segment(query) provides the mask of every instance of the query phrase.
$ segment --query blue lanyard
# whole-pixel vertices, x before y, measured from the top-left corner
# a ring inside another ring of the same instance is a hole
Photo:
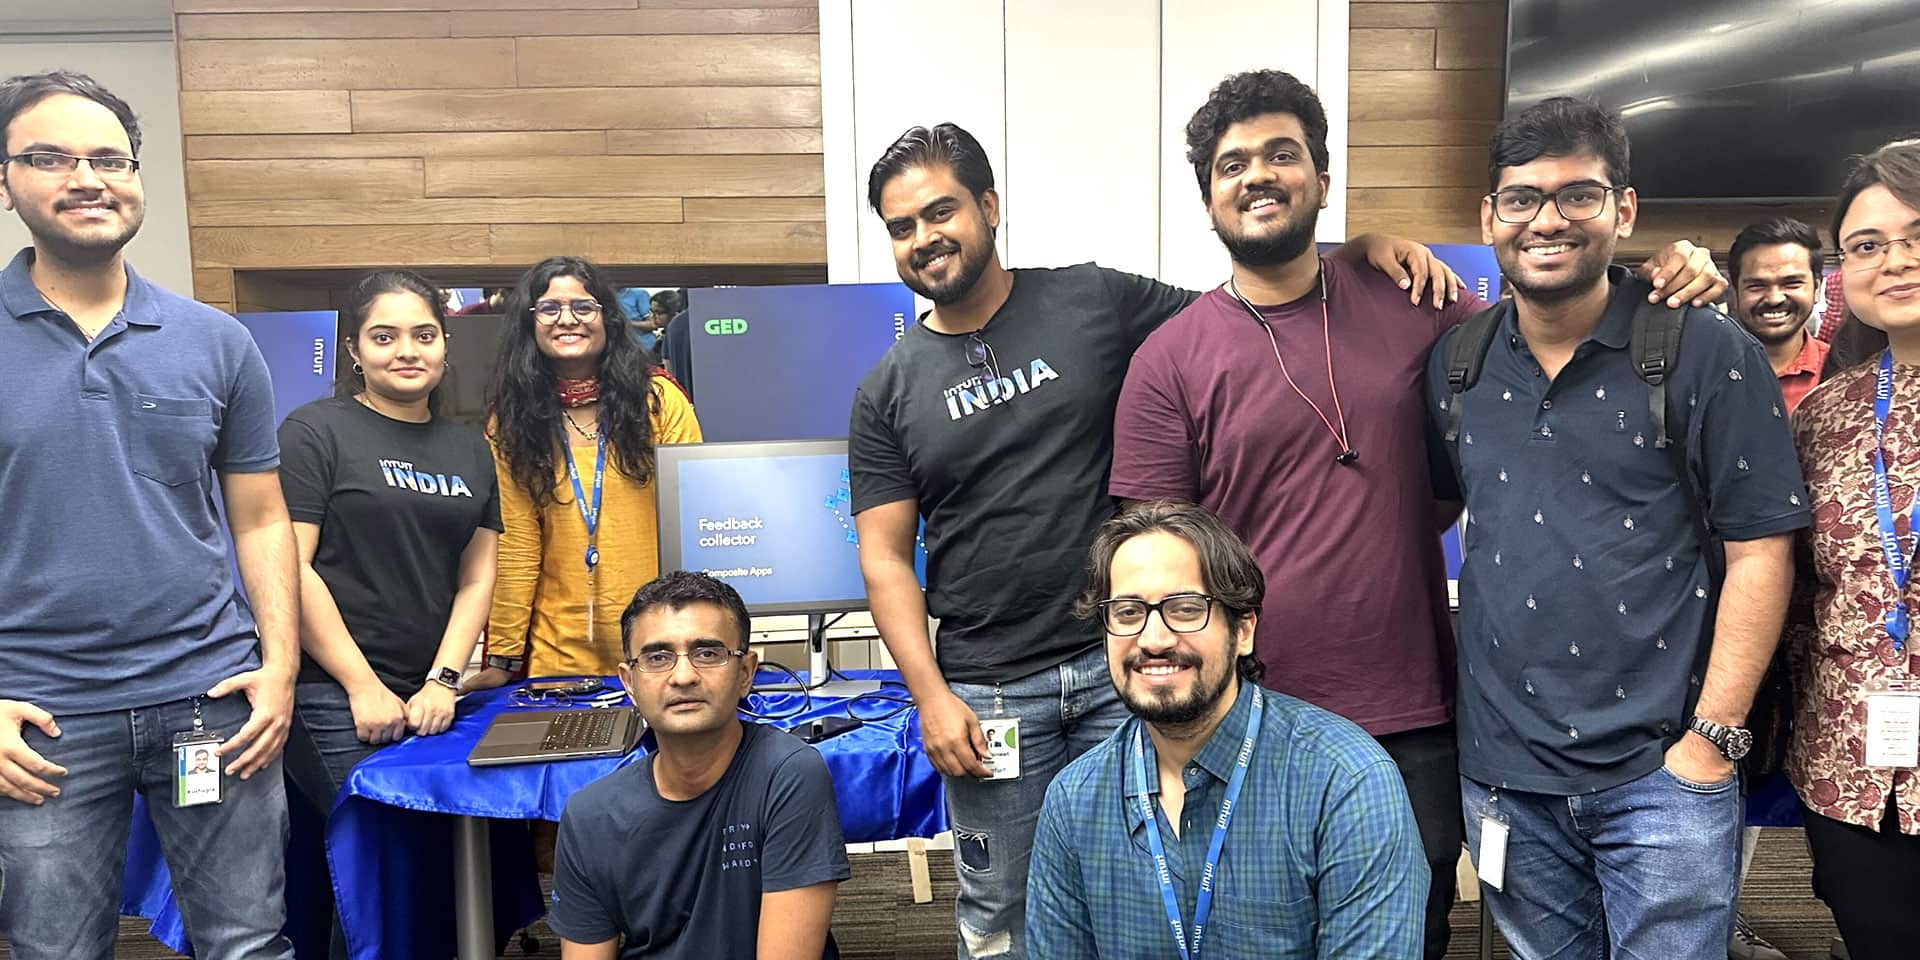
[[[1210,913],[1214,890],[1214,878],[1228,829],[1260,731],[1264,697],[1258,687],[1248,683],[1240,695],[1252,697],[1246,728],[1234,771],[1230,776],[1203,869],[1193,919],[1193,933],[1190,947],[1185,933],[1160,834],[1144,760],[1145,752],[1141,730],[1136,726],[1134,737],[1133,764],[1136,782],[1140,785],[1139,802],[1144,818],[1166,915],[1182,960],[1197,960],[1200,954],[1204,928]]]
[[[1882,354],[1875,391],[1875,446],[1873,459],[1874,475],[1872,493],[1878,517],[1879,536],[1884,556],[1896,587],[1896,596],[1885,617],[1884,623],[1896,654],[1903,654],[1905,641],[1909,633],[1909,621],[1905,595],[1910,576],[1907,558],[1896,533],[1884,455],[1884,439],[1893,386],[1891,349],[1886,349]]]
[[[586,569],[591,573],[597,565],[597,522],[601,506],[606,448],[606,437],[603,430],[597,438],[597,452],[592,484],[592,499],[590,507],[585,496],[570,444],[563,441],[562,446],[566,457],[568,474],[576,497],[576,503],[587,530],[589,541],[585,556]]]

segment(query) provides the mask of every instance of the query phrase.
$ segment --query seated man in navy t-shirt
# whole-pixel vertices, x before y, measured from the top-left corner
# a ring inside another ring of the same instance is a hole
[[[739,957],[792,960],[839,957],[828,930],[837,884],[851,876],[828,767],[815,749],[778,729],[739,720],[735,711],[755,675],[758,657],[747,649],[748,613],[734,588],[703,574],[675,571],[640,588],[622,616],[623,660],[619,676],[651,730],[652,754],[603,778],[572,796],[562,816],[556,852],[551,927],[562,937],[565,960]]]

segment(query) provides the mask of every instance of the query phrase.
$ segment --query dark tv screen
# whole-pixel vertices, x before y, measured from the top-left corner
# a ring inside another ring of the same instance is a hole
[[[1786,199],[1832,197],[1844,179],[1847,159],[1891,140],[1920,134],[1920,2],[1902,0],[1509,0],[1506,88],[1507,116],[1552,95],[1589,96],[1624,115],[1631,142],[1631,183],[1647,199]]]

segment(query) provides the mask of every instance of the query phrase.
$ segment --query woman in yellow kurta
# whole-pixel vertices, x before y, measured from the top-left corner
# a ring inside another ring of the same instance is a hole
[[[593,265],[579,258],[555,256],[525,274],[507,300],[508,329],[493,378],[489,438],[495,450],[503,529],[484,669],[468,687],[499,686],[514,676],[612,675],[620,655],[619,616],[636,589],[659,574],[654,480],[655,445],[700,442],[701,434],[690,401],[680,388],[653,369],[610,288]]]

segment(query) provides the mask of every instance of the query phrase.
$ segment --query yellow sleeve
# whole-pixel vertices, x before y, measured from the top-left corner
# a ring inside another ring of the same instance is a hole
[[[540,516],[527,492],[516,483],[489,430],[488,439],[494,450],[503,531],[499,539],[497,569],[487,634],[487,653],[494,655],[521,657],[526,655],[528,631],[542,563],[543,535]]]
[[[655,377],[652,382],[660,403],[660,411],[655,420],[655,444],[679,444],[703,442],[702,432],[690,399],[677,386],[663,378]]]

